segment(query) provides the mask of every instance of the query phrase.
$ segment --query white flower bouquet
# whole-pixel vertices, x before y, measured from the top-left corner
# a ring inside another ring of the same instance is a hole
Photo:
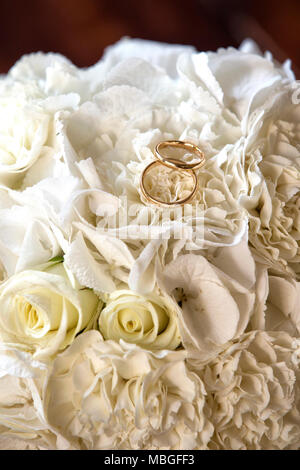
[[[252,41],[245,41],[239,50],[232,48],[200,54],[191,47],[124,39],[107,49],[102,59],[93,67],[80,70],[59,54],[34,54],[23,57],[0,81],[0,448],[84,450],[97,449],[234,449],[300,449],[300,109],[295,78],[288,62],[279,65],[268,52],[264,56]],[[197,172],[198,186],[194,199],[184,207],[175,204],[192,190],[190,178],[159,164],[147,176],[147,188],[163,202],[173,202],[172,210],[146,200],[139,185],[144,168],[153,161],[155,145],[172,140],[191,142],[205,154],[205,165]]]

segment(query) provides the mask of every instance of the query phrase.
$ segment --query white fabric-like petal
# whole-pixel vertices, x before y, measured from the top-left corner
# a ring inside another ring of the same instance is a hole
[[[228,276],[211,264],[204,257],[193,255],[184,255],[167,265],[163,272],[162,282],[167,291],[174,294],[176,288],[183,290],[182,305],[182,317],[180,321],[185,348],[190,349],[189,344],[192,340],[193,347],[190,351],[191,357],[197,357],[201,360],[205,360],[215,353],[229,341],[235,338],[245,330],[254,306],[254,293],[244,287],[235,279]],[[254,261],[249,257],[250,267]]]
[[[114,291],[116,287],[111,277],[104,266],[95,260],[91,253],[86,246],[82,234],[78,233],[76,238],[72,243],[65,256],[65,260],[68,267],[74,274],[81,284],[100,292],[110,292]]]
[[[11,192],[0,188],[0,259],[8,276],[10,276],[20,271],[39,265],[48,261],[61,253],[61,249],[59,243],[50,227],[49,220],[45,211],[37,208],[29,207],[26,203],[26,198],[16,197],[17,193]]]
[[[176,66],[178,57],[183,53],[190,53],[194,52],[193,46],[174,45],[145,40],[124,38],[112,46],[109,46],[106,50],[103,58],[106,63],[108,68],[120,62],[129,58],[140,58],[148,61],[152,64],[160,67],[166,70],[167,74],[171,76],[172,78],[176,76]]]

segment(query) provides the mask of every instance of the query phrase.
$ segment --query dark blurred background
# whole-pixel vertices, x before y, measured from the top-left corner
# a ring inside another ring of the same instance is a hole
[[[192,44],[199,50],[215,50],[219,47],[238,46],[245,37],[253,37],[261,48],[271,50],[275,58],[281,61],[291,58],[298,78],[300,78],[300,0],[132,0],[0,0],[0,73],[6,72],[21,55],[34,51],[53,51],[62,53],[79,66],[88,66],[96,62],[101,56],[105,47],[115,42],[123,36],[137,37],[173,43]]]

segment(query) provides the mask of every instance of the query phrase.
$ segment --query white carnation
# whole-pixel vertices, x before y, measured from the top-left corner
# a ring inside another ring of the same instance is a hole
[[[46,369],[44,365],[36,361],[32,361],[30,355],[24,352],[18,351],[10,347],[5,347],[2,343],[0,346],[0,441],[5,438],[19,438],[27,442],[37,443],[42,435],[46,435],[48,426],[44,419],[41,398],[42,385],[46,374]]]
[[[80,335],[66,351],[57,357],[47,383],[45,401],[46,415],[50,425],[74,447],[79,449],[153,449],[157,448],[174,449],[184,449],[205,448],[212,432],[212,428],[204,413],[205,393],[203,384],[196,374],[189,372],[184,361],[185,352],[164,352],[150,353],[125,343],[119,345],[112,341],[103,341],[99,333],[92,331]]]
[[[288,89],[276,96],[273,105],[267,110],[262,129],[260,131],[257,146],[260,159],[259,169],[263,178],[261,186],[261,194],[257,204],[250,213],[249,224],[249,239],[263,261],[268,263],[272,268],[295,277],[299,277],[300,267],[299,269],[300,253],[299,243],[300,235],[300,219],[299,215],[300,199],[300,163],[299,126],[300,106],[293,105],[290,94]]]
[[[300,400],[299,377],[300,349],[299,341],[283,332],[252,332],[243,336],[203,369],[199,374],[205,384],[208,395],[208,403],[211,410],[210,417],[215,429],[210,445],[211,449],[256,450],[267,450],[298,449],[300,445],[300,417],[299,408]]]

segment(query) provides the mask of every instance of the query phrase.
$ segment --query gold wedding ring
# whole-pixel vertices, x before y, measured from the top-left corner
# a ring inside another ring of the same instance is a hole
[[[158,199],[150,195],[146,189],[144,183],[144,179],[147,173],[153,168],[158,165],[162,165],[161,161],[156,160],[147,165],[142,174],[141,181],[141,189],[142,193],[147,200],[153,203],[158,204],[162,206],[182,205],[192,200],[198,188],[198,179],[196,174],[194,170],[180,170],[186,172],[190,175],[192,175],[194,181],[194,185],[193,189],[189,195],[185,198],[170,202],[166,202]]]
[[[204,165],[205,161],[205,157],[203,152],[195,145],[191,143],[182,141],[173,140],[171,141],[165,141],[161,142],[156,146],[155,151],[155,157],[159,160],[165,165],[171,168],[175,168],[185,170],[195,170],[200,168]],[[190,153],[195,155],[199,158],[196,162],[192,163],[188,163],[177,159],[169,158],[165,157],[161,152],[168,147],[175,148],[179,148],[185,150]]]
[[[195,171],[203,166],[205,162],[205,157],[202,151],[196,146],[191,143],[182,141],[177,141],[163,141],[158,144],[155,149],[155,154],[156,160],[147,165],[142,174],[140,184],[142,193],[146,200],[152,203],[164,206],[182,205],[192,200],[196,193],[198,188],[198,179]],[[193,177],[194,185],[190,194],[185,198],[170,202],[166,202],[158,199],[150,195],[145,186],[144,180],[148,172],[158,165],[163,165],[170,168],[187,173]],[[161,152],[167,147],[178,148],[188,151],[190,153],[195,154],[198,158],[196,162],[188,163],[181,160],[164,156]]]

